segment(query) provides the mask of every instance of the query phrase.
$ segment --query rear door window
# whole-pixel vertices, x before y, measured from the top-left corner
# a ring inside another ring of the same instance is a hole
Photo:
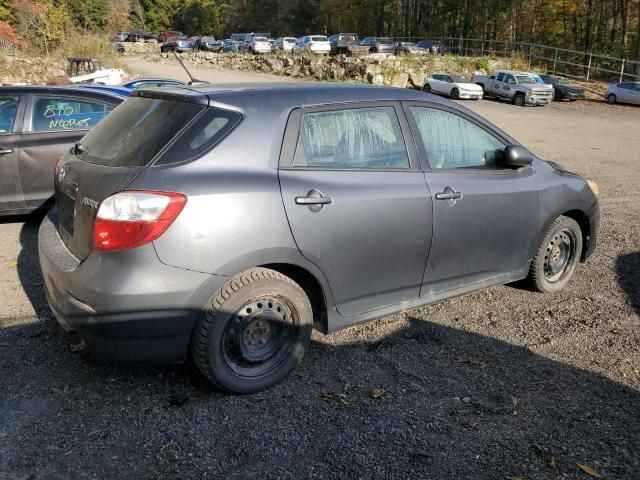
[[[112,107],[102,102],[55,96],[34,96],[31,112],[31,132],[44,132],[86,130],[91,129],[101,121]]]
[[[124,102],[82,139],[80,146],[76,151],[79,158],[89,163],[114,167],[137,167],[146,165],[190,122],[206,107],[202,105],[183,102],[151,98],[133,97]]]
[[[19,100],[19,96],[2,96],[0,99],[0,134],[8,134],[12,132],[16,116]]]
[[[393,107],[368,107],[306,113],[302,117],[298,143],[294,160],[294,166],[347,169],[352,168],[409,168],[409,159],[397,115]]]

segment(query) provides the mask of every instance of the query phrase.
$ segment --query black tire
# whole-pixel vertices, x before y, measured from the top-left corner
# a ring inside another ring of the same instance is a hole
[[[617,98],[615,94],[609,94],[607,97],[607,101],[609,104],[613,104],[617,103]]]
[[[430,84],[426,83],[425,83],[423,87],[423,91],[427,93],[431,93],[431,88]]]
[[[582,251],[582,233],[580,227],[576,221],[569,217],[559,216],[547,229],[545,235],[531,264],[528,280],[531,287],[538,291],[548,293],[557,291],[565,287],[572,277],[579,262]]]
[[[554,96],[554,100],[559,102],[563,101],[564,97],[561,91],[557,90],[556,89]]]
[[[450,97],[455,100],[459,99],[459,91],[457,88],[453,88],[450,93]]]
[[[524,94],[520,93],[516,93],[514,97],[513,102],[516,106],[525,106],[525,98]]]
[[[299,364],[310,341],[313,317],[311,305],[303,289],[290,278],[273,270],[262,268],[252,268],[234,277],[214,294],[205,308],[195,328],[192,338],[192,355],[196,364],[206,377],[223,390],[238,393],[253,393],[267,388],[281,381]]]

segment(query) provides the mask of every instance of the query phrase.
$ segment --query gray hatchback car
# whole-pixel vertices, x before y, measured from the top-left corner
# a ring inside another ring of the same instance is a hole
[[[309,343],[312,327],[327,333],[362,322],[491,286],[527,279],[537,291],[552,292],[565,286],[579,263],[594,253],[599,222],[597,185],[533,155],[504,132],[463,107],[442,98],[416,91],[378,87],[316,84],[311,85],[175,88],[137,91],[77,144],[61,161],[55,173],[56,204],[39,229],[39,252],[47,296],[53,313],[64,327],[76,330],[94,355],[115,361],[182,362],[190,351],[201,371],[220,388],[235,392],[252,392],[274,385],[296,367]]]

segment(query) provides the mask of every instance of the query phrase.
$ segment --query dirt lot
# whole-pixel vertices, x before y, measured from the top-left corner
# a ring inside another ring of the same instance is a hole
[[[610,106],[594,103],[553,105],[545,108],[519,108],[491,101],[464,104],[486,116],[544,158],[553,159],[598,182],[601,188],[602,224],[598,253],[581,267],[569,288],[554,295],[536,294],[507,285],[384,319],[329,336],[315,335],[312,347],[299,369],[283,383],[266,392],[248,396],[228,396],[215,391],[191,365],[137,368],[102,365],[77,348],[78,338],[62,332],[47,309],[36,257],[37,217],[4,219],[0,223],[0,479],[137,478],[145,479],[212,478],[311,478],[556,479],[591,479],[577,464],[590,466],[606,479],[640,479],[640,156],[640,108]],[[254,80],[258,77],[232,72],[196,71],[204,79]],[[148,74],[177,75],[176,71],[156,71],[167,66],[139,65]]]

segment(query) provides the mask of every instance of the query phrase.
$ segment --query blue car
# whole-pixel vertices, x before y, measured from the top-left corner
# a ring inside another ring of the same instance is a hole
[[[178,80],[168,79],[138,78],[116,85],[88,84],[79,84],[78,87],[105,91],[122,96],[130,96],[131,92],[138,89],[163,87],[180,86],[186,85],[186,83]]]

